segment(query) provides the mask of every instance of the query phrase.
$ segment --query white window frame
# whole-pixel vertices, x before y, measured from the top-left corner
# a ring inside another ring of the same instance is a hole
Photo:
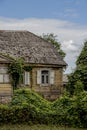
[[[24,81],[23,82],[25,83],[22,83],[26,86],[30,85],[30,72],[26,71],[24,73]]]
[[[49,83],[49,70],[44,70],[46,69],[42,70],[41,71],[41,84],[44,85],[48,85]],[[47,71],[47,74],[42,73],[45,71]],[[43,83],[43,79],[44,77],[44,81]],[[48,80],[48,82],[46,81]],[[48,79],[47,78],[48,76]]]
[[[54,85],[55,71],[52,69],[48,68],[45,68],[37,70],[37,84],[41,86],[43,86]],[[48,83],[44,82],[46,83],[42,83],[42,76],[41,72],[43,71],[48,71]]]
[[[10,82],[9,74],[7,73],[7,67],[0,67],[0,78],[1,80],[0,80],[0,83],[4,83],[5,84],[5,83],[9,83]],[[2,79],[1,78],[2,78]]]

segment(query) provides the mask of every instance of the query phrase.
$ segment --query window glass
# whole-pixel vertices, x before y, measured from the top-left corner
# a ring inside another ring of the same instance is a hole
[[[44,75],[42,75],[42,82],[44,85]]]
[[[8,83],[9,81],[9,75],[8,74],[4,74],[3,76],[4,80],[3,78],[4,82],[4,83]]]
[[[8,83],[9,81],[9,75],[7,73],[7,67],[0,67],[0,83]]]
[[[46,75],[46,83],[48,83],[48,75]]]
[[[30,72],[25,71],[24,78],[24,83],[25,85],[29,85],[30,83]]]
[[[41,83],[44,84],[48,84],[49,82],[49,71],[47,70],[43,70],[41,73]]]

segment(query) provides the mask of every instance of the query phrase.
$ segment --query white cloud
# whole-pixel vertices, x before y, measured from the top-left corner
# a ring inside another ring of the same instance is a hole
[[[68,40],[70,41],[64,41],[62,45],[62,49],[66,50],[65,51],[65,52],[69,51],[67,52],[73,52],[77,51],[78,48],[75,44],[73,40]]]
[[[66,54],[65,61],[67,61],[68,65],[69,65],[67,70],[68,72],[71,71],[73,71],[71,70],[75,68],[75,62],[77,58],[77,57],[79,54],[81,50],[79,45],[73,42],[75,41],[71,40],[67,40],[69,41],[64,41],[62,44],[62,48],[67,55]]]
[[[82,44],[87,37],[87,26],[81,26],[71,23],[67,21],[60,20],[54,19],[39,19],[35,18],[23,19],[18,19],[2,18],[1,16],[0,21],[0,30],[5,30],[3,29],[12,30],[27,30],[32,32],[38,35],[42,35],[42,33],[53,33],[58,36],[59,41],[61,42],[62,48],[66,53],[66,57],[65,59],[69,66],[67,72],[70,72],[71,70],[71,68],[75,67],[75,63],[74,65],[76,59],[80,52],[82,47]]]

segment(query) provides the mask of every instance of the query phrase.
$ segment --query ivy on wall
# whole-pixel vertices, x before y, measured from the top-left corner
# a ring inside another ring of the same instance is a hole
[[[10,76],[11,83],[13,87],[13,89],[16,89],[17,87],[20,83],[23,73],[23,63],[21,59],[16,59],[18,60],[14,60],[13,63],[12,61],[8,67],[8,72]]]
[[[32,67],[28,65],[23,67],[24,70],[29,72],[30,71],[32,70]]]
[[[16,59],[18,60],[13,60],[13,63],[12,61],[8,67],[8,72],[10,76],[11,83],[13,87],[13,89],[15,89],[20,85],[23,78],[23,75],[24,71],[31,71],[32,69],[32,67],[28,65],[29,66],[25,66],[24,63],[25,62],[21,59]]]

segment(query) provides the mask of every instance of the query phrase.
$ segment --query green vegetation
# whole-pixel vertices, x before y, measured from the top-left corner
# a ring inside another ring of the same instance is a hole
[[[11,63],[9,64],[8,68],[8,72],[10,76],[11,83],[13,87],[14,91],[18,86],[20,86],[21,83],[23,78],[23,72],[26,71],[32,71],[32,67],[28,65],[25,66],[24,63],[23,59],[19,58],[20,59],[13,59]]]
[[[87,128],[87,83],[87,42],[85,42],[84,47],[80,55],[77,60],[75,73],[74,71],[69,77],[69,81],[67,89],[69,91],[65,91],[64,95],[53,102],[49,102],[33,91],[25,89],[18,89],[14,91],[14,94],[11,102],[7,105],[0,105],[0,125],[9,124],[7,123],[11,124],[11,125],[6,127],[10,130],[10,126],[11,128],[12,124],[16,124],[13,130],[19,127],[18,129],[24,130],[31,129],[35,130],[39,129],[41,130],[45,129],[50,130],[55,130],[60,129],[58,130],[63,130],[62,126],[66,129],[68,130],[69,129],[65,126],[70,127]],[[12,74],[19,74],[19,78],[18,78],[19,80],[22,73],[22,70],[20,66],[19,62],[17,62],[17,65],[10,69],[10,75],[12,71]],[[32,68],[28,66],[27,66],[25,70],[32,70]],[[0,130],[5,128],[6,126],[4,126],[0,128]],[[21,125],[22,123],[23,125],[21,129]],[[17,86],[18,81],[17,83],[15,83]],[[57,127],[60,126],[61,126],[61,128]],[[25,125],[25,128],[23,128],[24,127]],[[75,129],[70,129],[73,130]]]
[[[0,123],[3,124],[11,123],[12,124],[30,124],[28,125],[37,124],[54,125],[58,126],[79,127],[87,128],[87,92],[85,91],[79,93],[79,95],[77,95],[75,94],[72,98],[68,95],[66,94],[62,97],[53,102],[49,102],[41,97],[41,96],[36,93],[32,91],[21,89],[15,91],[12,101],[9,105],[0,105]]]
[[[16,59],[18,60],[13,60],[13,63],[12,61],[8,67],[8,72],[10,76],[11,83],[13,87],[13,89],[16,89],[18,85],[19,85],[22,78],[23,72],[23,61],[20,59]]]
[[[87,91],[87,40],[84,44],[84,46],[80,54],[77,59],[76,64],[76,68],[74,72],[69,75],[69,81],[67,86],[67,90],[69,91],[71,95],[73,95],[75,88],[75,83],[76,85],[77,81],[80,81],[82,83],[83,87],[83,89]]]
[[[65,56],[65,52],[61,49],[61,45],[59,41],[58,43],[57,36],[52,33],[48,34],[44,34],[41,36],[44,40],[48,41],[48,42],[53,44],[54,48],[56,48],[59,54],[64,58]]]
[[[0,130],[87,130],[85,129],[79,129],[81,128],[78,129],[74,128],[70,128],[66,127],[65,129],[65,127],[61,127],[61,128],[57,126],[47,125],[18,125],[14,124],[16,125],[6,125],[0,126]]]

